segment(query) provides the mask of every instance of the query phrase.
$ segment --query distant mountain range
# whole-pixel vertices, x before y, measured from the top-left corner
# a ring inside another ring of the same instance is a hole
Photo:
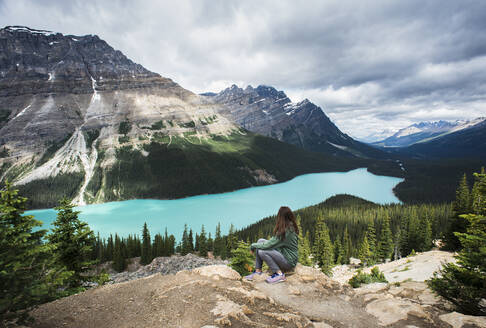
[[[486,159],[486,119],[478,119],[465,124],[460,124],[448,131],[413,144],[406,147],[386,148],[394,153],[420,159],[446,158],[467,159],[465,158]]]
[[[451,122],[447,121],[426,122],[422,122],[411,125],[398,131],[392,135],[380,141],[372,142],[371,145],[386,147],[405,147],[439,138],[456,132],[473,128],[480,125],[486,121],[486,118],[483,117],[472,120],[463,120]]]

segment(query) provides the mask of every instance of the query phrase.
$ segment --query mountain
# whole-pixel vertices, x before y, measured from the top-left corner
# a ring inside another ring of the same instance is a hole
[[[484,118],[473,121],[475,124],[471,123],[465,127],[466,124],[457,126],[447,132],[424,141],[418,142],[409,146],[395,149],[397,153],[408,155],[408,156],[421,159],[439,158],[474,159],[486,159],[486,121]],[[475,123],[479,120],[479,123]]]
[[[11,180],[29,200],[30,208],[51,207],[62,197],[74,198],[75,203],[82,204],[136,198],[174,198],[192,195],[227,191],[286,180],[299,174],[329,170],[346,170],[363,165],[358,162],[329,155],[312,153],[291,145],[250,132],[231,119],[230,109],[206,96],[197,95],[183,88],[173,81],[150,71],[135,63],[95,35],[75,36],[17,26],[0,29],[0,173],[2,182]]]
[[[246,129],[256,133],[278,139],[278,140],[298,146],[308,150],[343,156],[370,158],[381,158],[385,155],[379,150],[357,141],[342,132],[331,122],[322,109],[306,99],[294,104],[283,91],[277,91],[274,87],[261,85],[257,87],[248,86],[244,89],[233,85],[217,94],[206,93],[206,98],[216,104],[220,104],[224,106],[221,114]]]
[[[486,118],[478,118],[473,120],[463,120],[452,122],[447,121],[425,122],[416,123],[400,130],[391,136],[381,141],[373,142],[373,145],[387,147],[406,147],[421,142],[429,140],[462,130],[471,128],[485,121]]]

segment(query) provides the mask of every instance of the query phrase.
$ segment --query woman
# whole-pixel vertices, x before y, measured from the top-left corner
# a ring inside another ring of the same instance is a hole
[[[265,261],[273,274],[265,280],[269,283],[276,283],[285,281],[285,277],[284,272],[292,270],[296,266],[298,259],[298,235],[299,233],[295,217],[290,208],[284,206],[279,209],[276,220],[276,224],[274,230],[274,236],[269,240],[261,239],[251,245],[251,252],[256,255],[255,270],[252,274],[245,276],[245,280],[253,280],[256,275],[261,275],[263,261]]]

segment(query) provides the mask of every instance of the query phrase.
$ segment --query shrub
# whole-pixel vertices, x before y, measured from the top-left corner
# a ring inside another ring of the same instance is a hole
[[[252,272],[253,270],[254,257],[250,254],[250,245],[247,243],[239,240],[237,248],[231,251],[232,257],[230,262],[230,266],[242,276],[246,275]]]
[[[363,273],[361,269],[358,270],[355,276],[352,277],[348,282],[353,288],[357,288],[361,286],[362,284],[366,284],[378,282],[388,282],[385,277],[383,273],[379,271],[378,267],[373,267],[370,274]]]

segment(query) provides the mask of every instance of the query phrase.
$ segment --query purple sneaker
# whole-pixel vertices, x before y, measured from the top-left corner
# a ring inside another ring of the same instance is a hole
[[[256,275],[260,275],[262,274],[261,270],[260,272],[255,271],[249,275],[245,276],[244,279],[250,281],[252,281]]]
[[[266,281],[267,283],[271,283],[271,284],[275,283],[284,282],[286,279],[284,274],[282,273],[283,274],[274,273],[272,276],[267,278]]]

